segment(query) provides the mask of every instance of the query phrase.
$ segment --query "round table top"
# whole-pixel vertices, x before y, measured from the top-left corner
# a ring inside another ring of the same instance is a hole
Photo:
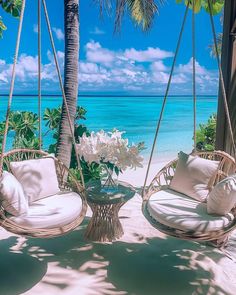
[[[88,202],[100,205],[104,205],[115,204],[125,202],[132,198],[135,194],[135,190],[134,187],[129,184],[125,182],[119,181],[117,181],[117,186],[115,187],[116,188],[112,187],[107,188],[102,186],[100,181],[96,181],[91,181],[88,183],[87,190],[87,200]]]

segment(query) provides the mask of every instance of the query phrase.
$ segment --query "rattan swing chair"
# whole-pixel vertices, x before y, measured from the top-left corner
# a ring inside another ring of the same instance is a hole
[[[159,218],[158,217],[151,216],[149,205],[152,197],[154,197],[159,211],[166,205],[167,211],[171,208],[172,212],[176,209],[174,201],[174,192],[168,195],[168,199],[164,206],[160,199],[167,189],[169,189],[172,180],[176,170],[178,159],[173,160],[160,170],[153,179],[148,187],[146,187],[147,182],[158,134],[169,90],[170,85],[183,32],[188,12],[191,4],[194,6],[195,2],[194,0],[189,0],[187,4],[181,29],[168,82],[159,119],[158,119],[156,131],[152,148],[145,179],[143,193],[142,195],[143,199],[142,210],[144,215],[151,225],[160,231],[170,236],[182,239],[201,242],[207,242],[217,247],[225,246],[232,231],[236,229],[236,208],[233,208],[231,212],[233,219],[231,223],[216,230],[204,230],[204,224],[197,228],[193,227],[180,228],[173,220],[171,226]],[[192,13],[192,28],[193,68],[193,94],[194,124],[194,148],[192,154],[206,159],[219,161],[217,172],[212,181],[214,187],[217,183],[231,174],[235,173],[236,169],[235,159],[230,155],[223,151],[196,151],[196,94],[195,71],[195,27],[194,10]],[[230,116],[228,107],[226,94],[220,62],[212,11],[211,0],[208,0],[209,12],[217,60],[219,71],[220,83],[223,95],[225,110],[234,152],[236,151]],[[181,220],[187,221],[188,215],[184,216],[183,213]],[[189,208],[183,206],[183,212],[187,212]],[[168,220],[169,216],[165,216],[163,220]]]
[[[80,209],[69,223],[61,225],[55,223],[49,227],[32,227],[19,224],[11,219],[0,203],[0,226],[12,233],[28,237],[41,238],[51,238],[63,235],[73,230],[80,225],[84,218],[86,213],[87,207],[84,185],[84,180],[78,156],[76,152],[78,166],[81,174],[82,183],[79,182],[70,171],[61,161],[54,157],[53,158],[55,163],[57,180],[58,180],[59,188],[63,196],[63,192],[71,192],[80,203]],[[42,145],[41,126],[41,0],[38,0],[38,85],[39,131],[39,150],[23,149],[21,148],[5,152],[9,121],[9,117],[11,108],[16,70],[22,26],[25,8],[25,0],[23,0],[19,22],[15,53],[12,74],[6,117],[5,131],[4,133],[2,145],[2,152],[0,156],[0,167],[1,175],[4,170],[11,172],[10,165],[11,162],[21,161],[41,158],[50,156],[49,154],[41,149]],[[73,125],[71,120],[64,90],[56,53],[54,42],[45,0],[42,0],[47,26],[51,43],[60,86],[64,103],[66,110],[74,148],[76,148],[73,130]],[[46,217],[43,215],[42,219]],[[58,197],[60,199],[60,193]]]

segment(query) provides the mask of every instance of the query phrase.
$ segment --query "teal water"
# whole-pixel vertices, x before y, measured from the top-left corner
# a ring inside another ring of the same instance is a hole
[[[79,97],[78,104],[87,110],[87,120],[84,122],[90,130],[96,131],[103,129],[110,132],[114,127],[122,131],[126,131],[125,135],[129,140],[130,144],[144,141],[147,148],[143,153],[144,157],[147,158],[151,148],[155,131],[156,125],[163,99],[162,97]],[[193,112],[192,108],[193,104],[191,96],[170,96],[167,102],[157,144],[158,148],[155,152],[155,156],[161,159],[176,155],[178,151],[183,150],[187,152],[191,151],[193,143],[192,139],[193,135]],[[205,123],[211,114],[217,110],[217,98],[214,96],[198,97],[197,108],[197,123]],[[13,98],[12,110],[24,110],[37,112],[37,97],[25,96],[17,96]],[[42,97],[42,111],[46,108],[53,108],[61,105],[62,100],[61,97],[49,97]],[[7,97],[2,97],[0,107],[0,120],[4,118],[7,100]],[[49,133],[44,139],[44,146],[47,147],[53,139]],[[44,132],[47,130],[44,125]]]

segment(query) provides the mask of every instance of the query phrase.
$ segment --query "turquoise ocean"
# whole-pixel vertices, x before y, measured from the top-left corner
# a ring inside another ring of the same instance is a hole
[[[143,157],[147,160],[152,144],[156,126],[163,100],[163,97],[159,96],[92,96],[80,96],[77,104],[87,109],[86,120],[82,122],[91,130],[98,131],[102,129],[106,131],[110,131],[115,128],[125,132],[124,136],[129,139],[130,144],[144,141],[146,148],[143,152]],[[154,157],[155,160],[164,160],[177,155],[178,151],[182,150],[188,152],[192,150],[193,140],[192,142],[193,132],[193,102],[191,96],[169,96],[167,102],[162,122],[157,142],[157,147]],[[199,96],[197,99],[197,124],[202,123],[206,123],[210,115],[217,112],[217,96]],[[13,101],[12,110],[20,110],[37,112],[37,96],[25,96],[14,96]],[[62,98],[59,96],[49,96],[42,96],[42,111],[46,108],[54,108],[62,104]],[[4,119],[7,102],[7,97],[2,97],[0,105],[0,120]],[[52,140],[51,133],[44,137],[44,146],[46,149]],[[45,134],[46,129],[44,125],[43,130]],[[9,137],[14,136],[9,133]]]

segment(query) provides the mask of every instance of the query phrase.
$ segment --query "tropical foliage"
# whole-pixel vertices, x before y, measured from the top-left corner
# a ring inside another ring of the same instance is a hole
[[[218,33],[217,36],[216,40],[217,42],[217,50],[216,52],[215,43],[214,45],[214,41],[213,39],[213,44],[211,44],[209,45],[210,51],[210,53],[212,57],[216,57],[217,56],[217,52],[218,50],[219,55],[221,55],[222,49],[222,45],[223,33]]]
[[[19,17],[22,5],[22,0],[0,0],[0,5],[5,12],[9,13],[13,16],[15,17]],[[0,37],[1,39],[3,35],[3,31],[7,29],[7,28],[3,21],[1,15],[0,18]]]
[[[103,159],[104,161],[92,160],[86,156],[89,151],[85,141],[94,138],[94,132],[90,132],[84,124],[78,123],[85,120],[86,120],[86,110],[82,107],[77,107],[75,121],[74,131],[78,149],[82,154],[80,162],[83,172],[85,183],[91,179],[100,179],[102,175],[104,165],[118,173],[125,169],[125,166],[137,167],[142,159],[139,155],[139,151],[143,150],[143,144],[128,146],[128,141],[122,138],[120,133],[118,131],[109,136],[103,136],[103,150],[109,152],[110,158]],[[12,145],[7,148],[27,148],[38,149],[39,147],[38,132],[38,115],[32,112],[22,111],[12,111],[10,114],[8,135]],[[44,137],[50,134],[54,140],[48,148],[48,152],[55,154],[57,147],[59,132],[59,122],[61,117],[62,107],[50,109],[49,108],[45,109],[43,117],[47,129],[43,136]],[[71,154],[70,168],[75,176],[80,179],[79,171],[75,157],[75,152]],[[2,142],[5,126],[5,121],[0,122],[0,145]],[[104,141],[106,139],[112,141],[113,144],[108,145],[108,141]],[[112,157],[111,151],[113,151],[113,156]],[[126,159],[122,159],[125,155]],[[114,155],[116,151],[116,158]],[[116,162],[113,161],[115,158]]]
[[[216,114],[212,114],[208,120],[206,124],[201,124],[200,123],[199,128],[196,133],[197,145],[197,149],[201,151],[212,151],[215,149],[216,131]]]
[[[195,14],[196,13],[200,12],[201,9],[203,9],[209,13],[210,11],[209,3],[210,2],[211,7],[212,11],[212,14],[215,15],[221,12],[224,6],[224,1],[226,0],[211,0],[208,2],[208,0],[195,0],[195,4],[193,8],[193,1],[194,0],[190,0],[190,6],[188,6],[192,9],[194,9]],[[183,3],[186,5],[188,4],[189,0],[176,0],[176,3]]]
[[[93,0],[99,4],[101,14],[105,10],[111,13],[114,5],[115,9],[115,31],[119,31],[121,27],[122,21],[126,11],[130,15],[135,24],[141,27],[145,31],[151,28],[155,14],[158,12],[158,6],[156,2],[163,4],[166,0],[161,0],[157,1],[153,0]]]

